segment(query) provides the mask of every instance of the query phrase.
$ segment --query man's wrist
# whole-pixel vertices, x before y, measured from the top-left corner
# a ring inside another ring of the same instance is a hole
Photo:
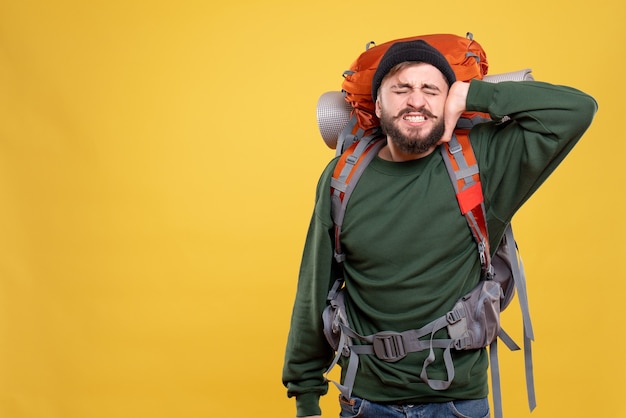
[[[319,404],[320,395],[316,393],[305,393],[296,396],[296,413],[297,417],[304,417],[321,415],[321,410]]]

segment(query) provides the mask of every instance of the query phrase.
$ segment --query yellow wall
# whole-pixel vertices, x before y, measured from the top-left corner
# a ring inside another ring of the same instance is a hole
[[[358,3],[321,0],[307,4],[285,0],[236,2],[117,0],[3,1],[0,5],[0,418],[184,418],[237,416],[292,417],[295,411],[280,382],[283,352],[300,256],[318,174],[333,154],[318,136],[314,108],[321,92],[340,89],[341,74],[371,39],[378,42],[424,33],[471,31],[488,52],[491,74],[531,67],[536,79],[575,86],[595,96],[601,106],[596,121],[578,147],[514,221],[528,271],[531,305],[536,330],[535,359],[538,406],[533,418],[625,416],[622,377],[626,374],[622,295],[626,289],[625,248],[623,63],[625,7],[618,1],[585,2],[529,0],[522,4],[486,0],[479,5],[453,0],[445,2],[363,1]],[[527,417],[520,355],[502,354],[506,417]],[[336,389],[323,402],[327,416],[336,416]],[[515,312],[510,312],[511,329],[516,332]]]

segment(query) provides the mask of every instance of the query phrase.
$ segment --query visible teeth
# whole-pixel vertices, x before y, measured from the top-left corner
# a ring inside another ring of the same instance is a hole
[[[404,119],[410,122],[420,122],[425,121],[425,117],[420,115],[421,116],[405,116]]]

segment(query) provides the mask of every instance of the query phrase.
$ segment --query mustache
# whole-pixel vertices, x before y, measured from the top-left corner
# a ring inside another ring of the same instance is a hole
[[[411,108],[406,108],[400,111],[396,117],[395,118],[395,119],[399,119],[403,117],[405,114],[410,113],[420,113],[426,116],[426,117],[436,119],[437,117],[428,110],[423,107],[419,109]]]

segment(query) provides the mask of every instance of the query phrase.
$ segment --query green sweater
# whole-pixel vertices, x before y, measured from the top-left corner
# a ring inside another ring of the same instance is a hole
[[[347,257],[345,263],[347,295],[346,301],[351,327],[362,336],[382,331],[402,331],[418,328],[448,311],[459,297],[470,291],[479,282],[480,264],[476,247],[465,219],[460,213],[450,178],[439,151],[424,158],[402,163],[389,162],[376,157],[365,170],[349,201],[342,230],[342,245]],[[511,118],[505,123],[490,122],[478,125],[471,130],[470,137],[480,168],[490,234],[491,248],[495,250],[507,224],[520,207],[558,165],[587,129],[597,109],[595,99],[575,89],[538,82],[506,82],[495,84],[473,80],[470,86],[466,103],[467,110],[489,113],[494,121]],[[323,172],[318,185],[315,205],[305,244],[284,363],[283,380],[290,396],[296,396],[297,416],[320,414],[319,399],[328,389],[323,373],[334,356],[323,335],[321,317],[328,291],[336,276],[333,266],[332,223],[330,212],[330,182],[336,159]],[[371,401],[416,403],[480,398],[488,395],[487,373],[488,359],[485,349],[453,352],[456,375],[449,390],[434,391],[418,377],[427,351],[412,353],[396,363],[388,363],[371,356],[361,356],[353,394]],[[429,367],[429,378],[447,379],[443,362],[439,359]]]

